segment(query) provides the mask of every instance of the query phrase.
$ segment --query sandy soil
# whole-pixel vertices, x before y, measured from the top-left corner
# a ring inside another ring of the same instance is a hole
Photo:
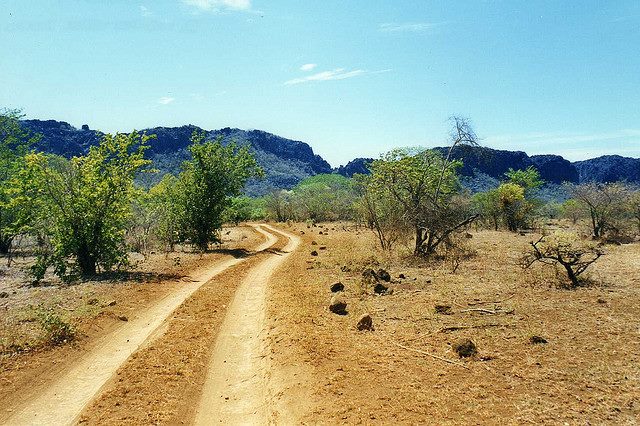
[[[217,337],[213,354],[209,363],[207,378],[203,390],[194,424],[204,425],[215,424],[266,424],[269,414],[270,407],[267,403],[266,381],[268,376],[269,365],[266,359],[267,343],[265,334],[266,310],[266,290],[272,274],[300,244],[300,238],[290,233],[284,233],[289,241],[281,251],[275,252],[252,269],[237,289]],[[266,227],[273,232],[273,227]]]
[[[321,227],[292,226],[291,232],[303,233],[303,248],[293,255],[288,267],[273,275],[268,310],[273,326],[270,334],[274,369],[288,381],[288,385],[278,390],[278,405],[295,413],[302,423],[387,424],[638,424],[640,413],[640,245],[607,246],[608,254],[593,267],[592,276],[596,286],[572,291],[557,289],[554,271],[542,267],[524,271],[517,266],[517,259],[534,236],[488,231],[474,232],[467,245],[478,254],[462,263],[454,275],[449,263],[418,264],[401,256],[389,256],[378,251],[371,233],[344,229],[331,224]],[[392,275],[391,294],[380,296],[362,284],[361,271],[368,266],[387,269]],[[349,315],[339,316],[328,311],[331,283],[344,282]],[[463,338],[471,339],[479,348],[477,356],[459,360],[451,345]],[[373,316],[375,332],[357,332],[356,323],[364,312]],[[449,315],[436,313],[435,304],[452,306]],[[547,339],[547,344],[533,344],[529,339],[535,335]],[[309,256],[314,249],[320,255]]]
[[[3,362],[3,380],[11,384],[31,381],[30,386],[31,392],[22,392],[8,396],[3,401],[4,412],[0,413],[0,418],[8,414],[4,422],[8,424],[65,424],[73,422],[87,402],[94,396],[122,363],[146,341],[171,313],[202,285],[221,272],[243,261],[242,257],[226,254],[211,257],[200,266],[193,261],[187,262],[193,269],[191,274],[180,278],[180,285],[176,286],[167,285],[167,294],[152,302],[144,300],[148,306],[142,309],[138,308],[127,316],[119,315],[119,324],[108,332],[85,339],[79,346],[76,357],[70,358],[67,351],[61,350],[46,354],[39,353],[31,354],[23,365],[35,364],[37,372],[38,362],[37,355],[50,355],[39,358],[49,358],[58,367],[53,369],[58,374],[42,374],[35,377],[25,368],[12,368],[16,363]],[[236,239],[248,242],[256,239],[247,237],[247,230],[231,231],[227,235],[229,240]],[[257,249],[262,250],[273,244],[275,238],[262,243]],[[116,291],[105,295],[114,296],[123,295]],[[19,302],[12,305],[13,310],[19,308]],[[61,358],[55,354],[65,355],[66,351],[67,357]],[[138,297],[137,302],[143,301]]]

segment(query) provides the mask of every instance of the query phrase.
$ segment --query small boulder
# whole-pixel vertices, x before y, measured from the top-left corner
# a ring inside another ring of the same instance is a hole
[[[386,294],[389,288],[381,283],[377,283],[374,287],[374,292],[377,294]]]
[[[319,235],[323,235],[323,232],[321,231],[319,231]]]
[[[350,266],[344,265],[341,267],[341,271],[344,272],[350,272],[351,270]]]
[[[317,245],[317,243],[315,240],[311,242],[311,245]]]
[[[97,298],[92,298],[87,301],[88,306],[89,305],[97,305],[99,301],[98,300]]]
[[[401,279],[405,279],[406,277],[405,275],[401,273],[401,274],[398,275],[398,278]]]
[[[364,314],[359,320],[357,324],[357,330],[362,331],[374,331],[374,328],[372,318],[369,314]]]
[[[545,344],[549,342],[544,338],[540,336],[534,335],[535,336],[531,336],[529,340],[531,344]]]
[[[474,342],[469,339],[463,339],[456,342],[452,345],[453,350],[457,353],[460,358],[464,358],[474,356],[477,352],[477,348]]]
[[[368,283],[373,283],[378,281],[378,278],[376,273],[373,269],[369,268],[366,268],[362,273],[363,280]]]
[[[116,317],[118,318],[118,319],[122,321],[126,322],[128,321],[128,317],[127,317],[123,315],[120,315]]]
[[[338,295],[334,295],[331,300],[330,304],[329,309],[332,312],[339,315],[347,315],[347,311],[346,310],[347,304],[345,300],[340,296]]]
[[[336,293],[339,292],[344,291],[344,284],[340,283],[342,282],[338,282],[331,285],[330,289],[332,293]]]
[[[319,250],[326,250],[327,247],[325,246],[321,246],[320,245]]]
[[[1,292],[0,293],[0,298],[7,298],[9,297],[9,293],[5,291]]]
[[[383,269],[379,269],[376,274],[379,279],[386,282],[390,282],[391,278],[390,274],[385,270]]]
[[[606,300],[602,298],[598,298],[597,301],[598,304],[607,304],[607,301]]]
[[[111,307],[116,305],[116,301],[114,300],[112,300],[110,301],[106,303],[105,302],[105,306]]]
[[[310,255],[313,256],[318,256],[318,252],[314,250],[310,252]]]
[[[452,309],[452,307],[448,305],[435,305],[435,312],[439,314],[446,315],[451,315],[453,314]]]
[[[473,238],[473,235],[471,233],[467,232],[464,234],[465,238],[469,239]]]

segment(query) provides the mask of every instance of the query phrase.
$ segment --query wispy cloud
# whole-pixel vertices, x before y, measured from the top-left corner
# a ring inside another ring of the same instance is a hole
[[[305,64],[300,67],[300,70],[305,71],[310,71],[317,67],[317,64],[311,63],[307,64]]]
[[[284,85],[293,85],[316,81],[321,81],[342,80],[356,77],[368,74],[377,74],[392,71],[389,69],[374,71],[370,71],[359,69],[349,71],[343,68],[339,68],[333,70],[325,71],[303,77],[292,79],[285,82]]]
[[[225,9],[230,9],[235,10],[246,11],[251,9],[251,0],[182,0],[182,3],[200,10],[205,11],[211,11],[213,12]]]
[[[140,12],[142,16],[147,17],[152,16],[153,14],[150,9],[143,5],[140,5],[139,8]]]
[[[383,23],[379,25],[379,31],[383,32],[392,33],[407,32],[411,32],[415,33],[424,32],[435,29],[442,26],[446,24],[446,22],[435,23],[421,22],[407,22],[403,23]]]
[[[158,101],[158,103],[162,105],[166,105],[170,104],[175,101],[175,98],[171,97],[161,97]]]

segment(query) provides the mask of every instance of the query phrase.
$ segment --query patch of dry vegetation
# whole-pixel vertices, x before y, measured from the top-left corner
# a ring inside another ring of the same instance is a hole
[[[314,228],[298,225],[290,228],[302,234],[306,246],[292,257],[291,266],[274,277],[270,309],[273,322],[271,337],[273,362],[289,375],[289,387],[274,393],[282,406],[293,406],[304,422],[463,424],[467,423],[600,423],[631,424],[640,416],[638,363],[640,351],[637,326],[640,316],[640,244],[608,246],[608,253],[589,269],[594,286],[569,291],[558,289],[558,278],[552,269],[535,266],[524,272],[517,263],[529,244],[540,236],[488,231],[475,232],[465,243],[476,255],[464,258],[454,274],[448,262],[410,260],[402,250],[389,254],[378,252],[372,233],[332,224]],[[376,295],[362,283],[362,271],[369,267],[386,269],[391,276],[390,294]],[[341,296],[347,303],[348,315],[335,315],[328,310],[332,283],[343,282],[345,289]],[[476,344],[478,353],[468,358],[460,358],[452,347],[467,338]],[[357,331],[356,324],[363,314],[371,314],[375,331]],[[309,253],[319,246],[327,247],[314,256]]]

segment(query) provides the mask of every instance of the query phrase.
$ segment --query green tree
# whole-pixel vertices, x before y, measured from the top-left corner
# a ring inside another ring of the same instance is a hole
[[[601,238],[608,231],[617,232],[619,227],[617,223],[624,214],[625,204],[629,195],[629,190],[623,183],[585,183],[578,185],[569,185],[568,188],[573,197],[588,213],[590,218],[592,234],[593,238]]]
[[[478,211],[485,222],[490,222],[496,232],[499,228],[501,216],[503,215],[502,211],[502,207],[499,189],[493,189],[488,191],[478,193],[473,196],[473,203],[476,210]]]
[[[38,153],[28,154],[25,159],[26,164],[21,181],[25,183],[22,193],[24,202],[36,212],[30,219],[39,224],[45,215],[51,226],[44,231],[51,243],[52,252],[42,255],[39,259],[36,278],[41,278],[47,266],[54,265],[57,275],[67,277],[70,268],[84,276],[94,275],[99,267],[107,271],[117,265],[125,264],[127,251],[124,239],[134,191],[134,176],[150,162],[143,157],[149,137],[135,132],[130,134],[105,134],[98,146],[91,147],[87,155],[66,160],[62,158]],[[74,262],[68,263],[70,257]]]
[[[34,135],[22,128],[19,121],[22,117],[20,110],[0,110],[0,254],[8,254],[15,236],[21,232],[21,217],[26,213],[20,209],[16,201],[19,194],[16,190],[17,185],[15,178],[24,166],[24,157],[39,139],[40,135]]]
[[[247,146],[239,148],[233,143],[226,146],[222,146],[222,138],[212,141],[205,141],[205,133],[194,132],[189,150],[193,158],[183,163],[183,170],[179,177],[177,187],[177,201],[181,207],[180,216],[179,239],[183,242],[188,241],[204,251],[208,249],[209,245],[220,241],[219,231],[223,223],[223,213],[230,204],[233,196],[239,196],[247,180],[252,177],[260,177],[264,174]]]
[[[527,205],[527,201],[525,197],[525,188],[515,183],[507,182],[502,184],[497,188],[497,192],[503,217],[508,229],[515,232],[522,226],[524,225],[528,210]]]
[[[297,218],[316,222],[338,220],[345,220],[353,218],[353,204],[356,198],[354,184],[350,179],[338,174],[320,174],[305,179],[292,189],[293,197],[293,203],[298,213]]]
[[[433,150],[423,150],[399,149],[393,150],[372,163],[370,167],[371,174],[366,183],[366,191],[372,194],[371,201],[383,200],[387,197],[392,197],[400,208],[405,222],[415,233],[414,255],[432,255],[442,243],[451,243],[451,235],[462,229],[478,217],[477,213],[472,215],[467,208],[462,208],[461,198],[457,197],[461,187],[458,179],[457,170],[463,163],[452,159],[454,150],[459,146],[477,144],[475,133],[466,119],[452,117],[451,145],[445,156]]]

